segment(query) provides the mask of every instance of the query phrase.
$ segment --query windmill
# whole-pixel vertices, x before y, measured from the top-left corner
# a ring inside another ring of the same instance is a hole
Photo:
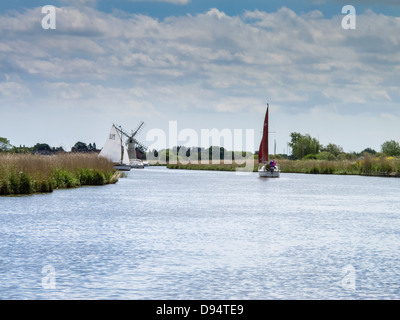
[[[128,148],[128,153],[129,157],[131,160],[141,158],[146,153],[147,149],[147,147],[136,139],[136,137],[141,131],[143,129],[144,123],[145,122],[141,121],[134,131],[133,129],[130,134],[126,131],[120,126],[116,126],[119,131],[127,138],[126,143],[126,144]],[[139,156],[138,158],[138,154],[139,152]]]

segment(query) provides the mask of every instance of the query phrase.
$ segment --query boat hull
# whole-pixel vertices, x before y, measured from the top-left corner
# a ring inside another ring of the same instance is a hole
[[[280,176],[280,171],[279,167],[277,167],[273,170],[269,169],[271,168],[266,168],[266,166],[264,165],[258,169],[259,177],[268,178],[279,178]]]
[[[113,166],[115,167],[114,168],[119,171],[131,171],[131,167],[130,165],[118,164]]]
[[[134,159],[136,160],[131,160],[130,163],[131,168],[139,169],[143,169],[144,167],[144,165],[142,161],[138,159]]]

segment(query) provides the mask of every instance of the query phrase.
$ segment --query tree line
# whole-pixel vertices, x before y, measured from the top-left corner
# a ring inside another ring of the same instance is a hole
[[[53,154],[66,152],[63,147],[52,147],[46,143],[36,143],[34,146],[30,147],[19,145],[21,146],[13,146],[7,138],[0,137],[0,152],[17,153],[31,153],[36,154],[34,153],[45,154]],[[84,152],[96,152],[101,151],[96,148],[96,143],[91,143],[87,144],[83,142],[79,141],[71,148],[71,152],[75,152],[79,153]]]
[[[175,160],[175,161],[184,160],[197,161],[209,159],[210,160],[230,160],[241,159],[253,156],[254,154],[249,152],[241,151],[229,151],[223,147],[215,146],[210,146],[209,148],[198,147],[174,146],[172,149],[150,150],[147,155],[147,160],[162,160],[167,162]]]
[[[316,138],[312,137],[308,134],[302,134],[295,132],[290,133],[291,141],[289,145],[291,149],[291,154],[288,159],[297,160],[301,159],[332,160],[350,160],[359,157],[366,153],[378,156],[396,157],[400,156],[400,146],[399,142],[392,140],[387,141],[382,144],[379,152],[371,148],[366,148],[360,152],[345,153],[342,147],[333,143],[324,146]],[[252,154],[241,151],[229,151],[222,147],[212,146],[208,148],[195,147],[189,148],[182,146],[177,146],[169,149],[159,151],[155,150],[148,153],[155,158],[162,157],[168,161],[170,157],[175,158],[183,157],[194,160],[219,158],[220,159],[226,159],[230,158],[233,160],[240,158],[252,156]],[[13,146],[7,138],[0,137],[0,152],[53,154],[63,152],[67,152],[61,147],[52,147],[45,143],[36,143],[33,147],[19,146]],[[99,152],[95,143],[86,143],[79,141],[71,148],[71,152]],[[275,155],[277,159],[289,157],[286,155]],[[258,152],[259,151],[255,151],[255,156]]]
[[[379,156],[380,155],[391,157],[400,156],[400,144],[394,140],[387,141],[382,144],[380,152],[378,152],[371,148],[367,148],[358,153],[355,152],[346,154],[341,146],[331,143],[325,146],[319,143],[317,139],[312,137],[308,134],[303,135],[296,132],[290,133],[291,141],[289,145],[291,148],[291,159],[296,160],[302,159],[333,160],[349,160],[361,156],[366,153]]]

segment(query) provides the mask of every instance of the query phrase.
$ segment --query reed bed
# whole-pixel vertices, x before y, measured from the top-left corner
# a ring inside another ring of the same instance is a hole
[[[180,162],[172,164],[170,163],[167,164],[167,168],[170,169],[175,169],[194,170],[198,170],[221,171],[235,171],[239,168],[244,168],[246,165],[246,163],[236,163],[233,161],[229,161],[228,163],[224,163],[224,162],[225,161],[221,160],[216,162],[219,162],[217,163],[212,163],[212,161],[200,161],[185,163],[180,163]]]
[[[282,172],[298,173],[321,174],[363,175],[382,176],[393,176],[397,177],[400,176],[400,159],[388,157],[377,158],[368,156],[354,161],[347,160],[339,161],[317,160],[298,160],[294,161],[290,160],[280,160],[279,163]]]
[[[73,188],[82,186],[95,185],[103,185],[117,182],[119,177],[110,161],[99,157],[95,154],[66,153],[49,156],[26,154],[0,154],[0,195],[13,195],[51,192],[55,189]]]
[[[277,160],[282,173],[287,173],[323,174],[354,175],[387,176],[400,177],[400,159],[391,157],[385,157],[377,158],[367,156],[363,158],[355,161],[349,160],[338,161],[320,160],[289,160],[285,159]],[[242,164],[222,164],[224,163],[216,164],[209,163],[207,164],[185,164],[179,163],[177,164],[167,164],[167,168],[172,169],[201,170],[235,171],[238,168],[245,166]],[[258,168],[258,161],[254,160],[253,172],[257,172]]]

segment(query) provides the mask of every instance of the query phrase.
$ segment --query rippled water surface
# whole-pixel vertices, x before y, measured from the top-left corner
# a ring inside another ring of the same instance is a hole
[[[257,174],[241,175],[229,172],[185,171],[153,167],[134,171],[114,185],[55,191],[51,194],[12,198],[7,196],[0,199],[0,299],[400,299],[400,179],[348,176],[281,174],[280,179],[260,179]]]

